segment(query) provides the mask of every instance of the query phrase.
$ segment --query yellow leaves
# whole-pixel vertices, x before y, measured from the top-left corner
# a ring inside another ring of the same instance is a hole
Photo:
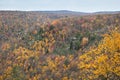
[[[69,80],[67,76],[65,77],[63,77],[62,80]]]
[[[97,61],[96,60],[97,63],[106,62],[108,60],[108,56],[106,55],[101,55],[97,57],[96,59]]]
[[[112,58],[112,60],[116,62],[116,63],[120,63],[120,53],[116,52],[115,53]]]
[[[116,67],[115,68],[113,72],[115,72],[119,77],[120,75],[120,66],[118,66]]]
[[[40,51],[42,49],[42,45],[43,45],[45,44],[41,41],[38,42],[37,40],[32,47],[33,48],[37,51]]]
[[[105,36],[103,40],[103,44],[100,45],[103,45],[105,50],[107,50],[107,52],[114,52],[120,49],[120,33],[116,31],[112,31],[111,34],[112,35],[105,35]]]
[[[28,75],[29,80],[39,80],[40,79],[40,75],[35,75],[34,77],[30,78],[29,77]]]
[[[88,69],[91,68],[91,64],[88,64],[84,67]]]
[[[87,55],[85,54],[81,56],[79,56],[80,61],[82,59],[86,59]]]
[[[87,67],[84,65],[87,65],[83,62],[80,62],[78,65],[79,69],[80,67],[81,69]]]
[[[86,53],[79,57],[80,64],[79,62],[78,66],[83,73],[81,74],[86,74],[85,72],[87,71],[92,74],[95,74],[92,77],[96,76],[96,78],[100,75],[102,75],[107,76],[108,72],[112,72],[116,74],[116,75],[120,75],[120,53],[119,55],[120,51],[120,33],[116,31],[112,31],[109,36],[109,34],[106,34],[104,37],[104,38],[100,44],[96,48],[92,49]]]
[[[69,57],[70,61],[72,61],[74,56],[72,55],[67,56]]]
[[[65,71],[69,68],[69,64],[68,66],[64,64],[63,63],[63,67]]]
[[[50,59],[47,60],[48,66],[50,69],[51,70],[55,70],[57,68],[57,64],[55,63]]]
[[[48,70],[48,66],[43,66],[42,69],[42,73],[46,73],[44,72]]]
[[[25,47],[19,47],[19,48],[14,50],[12,54],[14,54],[14,59],[13,57],[14,61],[12,64],[13,66],[17,66],[24,67],[26,71],[27,73],[28,71],[26,67],[31,66],[29,65],[31,64],[27,63],[29,59],[33,57],[33,58],[38,59],[39,55],[39,52],[35,51],[37,52],[24,48]],[[34,63],[34,60],[33,61]]]
[[[108,57],[108,55],[105,55],[101,54],[100,56],[96,57],[96,58],[94,62],[94,64],[97,66],[93,67],[97,70],[93,70],[93,73],[96,75],[106,75],[108,71],[109,72],[111,69],[111,67],[108,60],[109,60]]]
[[[39,51],[43,54],[48,53],[49,51],[49,53],[53,51],[52,49],[51,49],[55,42],[55,40],[52,34],[53,33],[47,32],[43,35],[46,36],[43,40],[39,41],[37,41],[33,44],[32,48],[37,51]]]
[[[20,48],[14,50],[13,53],[18,56],[16,59],[22,59],[20,58],[24,59],[28,59],[30,57],[35,55],[35,53],[32,51],[22,47],[18,47]],[[38,54],[36,54],[36,55],[37,55]]]
[[[1,76],[2,79],[0,80],[9,79],[11,78],[12,68],[12,67],[8,66],[4,72],[3,76]]]
[[[106,69],[105,68],[101,69],[101,68],[93,71],[93,73],[98,77],[100,75],[104,75],[105,77],[106,73]]]
[[[112,54],[113,57],[111,59],[111,63],[112,67],[111,65],[111,71],[115,73],[120,76],[120,53],[116,52],[115,52],[113,56]]]

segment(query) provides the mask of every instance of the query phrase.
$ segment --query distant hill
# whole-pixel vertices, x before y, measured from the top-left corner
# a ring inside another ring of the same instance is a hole
[[[47,13],[54,14],[67,15],[88,15],[90,13],[80,12],[73,11],[63,10],[59,10],[57,11],[36,11],[38,12]]]
[[[120,12],[120,11],[104,11],[89,13],[91,12],[81,12],[75,11],[63,10],[49,11],[15,11],[5,10],[1,10],[0,13],[3,12],[28,12],[37,13],[41,13],[42,15],[42,13],[50,15],[48,14],[52,15],[51,14],[55,16],[55,15],[59,16],[57,15],[62,16],[60,15],[69,16],[79,16],[90,15],[94,15],[98,14],[96,15],[101,14],[119,14]]]
[[[120,11],[103,11],[90,13],[88,12],[81,12],[75,11],[63,10],[59,10],[57,11],[36,11],[38,12],[47,13],[54,14],[67,15],[85,15],[98,14],[116,14],[120,13]]]
[[[102,11],[93,13],[94,14],[119,14],[120,12],[120,11]]]

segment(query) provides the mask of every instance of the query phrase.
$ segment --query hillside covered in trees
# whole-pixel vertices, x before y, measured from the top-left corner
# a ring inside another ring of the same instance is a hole
[[[22,11],[0,11],[0,80],[120,80],[120,14],[119,12],[115,13],[81,13],[75,12],[77,13],[65,11],[67,12],[60,11],[62,12],[42,12],[36,11],[34,12],[30,11],[26,12]]]

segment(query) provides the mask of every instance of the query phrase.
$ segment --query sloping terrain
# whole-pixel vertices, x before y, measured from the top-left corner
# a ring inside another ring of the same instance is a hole
[[[66,11],[56,11],[52,12],[50,11],[31,11],[27,12],[21,11],[0,11],[0,67],[0,80],[57,80],[86,80],[104,80],[102,79],[108,80],[106,79],[113,80],[119,80],[120,78],[120,57],[119,53],[120,49],[120,14],[115,12],[105,14],[102,12],[104,14],[98,13],[85,13]],[[104,66],[105,68],[102,67]]]

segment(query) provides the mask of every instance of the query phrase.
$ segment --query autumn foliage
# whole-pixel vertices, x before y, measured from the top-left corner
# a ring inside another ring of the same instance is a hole
[[[55,18],[52,17],[57,15],[52,15],[34,12],[27,12],[29,13],[21,12],[15,12],[12,14],[14,12],[6,12],[3,14],[4,12],[0,12],[0,68],[0,80],[119,80],[120,78],[120,22],[120,14],[106,15],[96,15],[80,16],[82,17],[76,16],[67,16],[69,17],[61,16],[63,17],[58,16]]]
[[[85,78],[88,79],[98,79],[96,78],[104,79],[102,78],[110,80],[114,79],[115,80],[119,80],[120,72],[119,74],[120,70],[120,43],[119,45],[120,41],[120,33],[116,31],[112,31],[110,34],[106,34],[105,33],[104,38],[96,48],[92,49],[83,55],[79,57],[79,59],[80,63],[78,65],[82,75],[84,75],[80,77],[83,79]]]

